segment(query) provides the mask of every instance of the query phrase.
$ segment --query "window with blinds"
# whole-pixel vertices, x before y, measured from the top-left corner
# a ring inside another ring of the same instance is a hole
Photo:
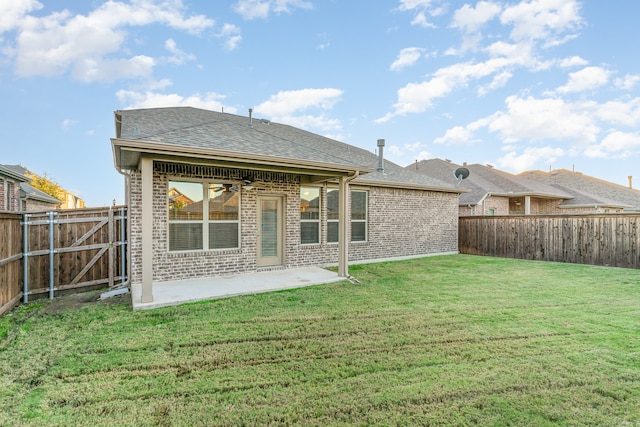
[[[321,206],[320,201],[320,188],[314,187],[300,187],[300,228],[301,244],[316,244],[320,243],[320,210]]]
[[[168,186],[169,232],[169,251],[189,251],[209,249],[229,249],[240,248],[240,194],[237,186],[230,183],[204,182],[170,181]]]
[[[359,190],[351,190],[350,194],[351,198],[351,242],[363,242],[367,241],[367,191]],[[339,205],[339,189],[328,189],[327,194],[327,243],[338,243]]]

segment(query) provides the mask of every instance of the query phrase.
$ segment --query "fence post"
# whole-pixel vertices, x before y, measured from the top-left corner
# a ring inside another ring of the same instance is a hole
[[[108,214],[108,241],[109,239],[108,248],[108,284],[109,288],[112,288],[114,284],[114,271],[115,273],[114,253],[115,249],[113,245],[114,245],[114,213],[112,207],[109,207]]]
[[[55,247],[54,234],[54,218],[55,212],[51,211],[49,214],[49,298],[52,299],[54,298],[55,277],[54,264]]]
[[[28,303],[28,274],[29,258],[28,251],[29,253],[28,236],[28,228],[29,214],[24,214],[23,231],[23,303]]]

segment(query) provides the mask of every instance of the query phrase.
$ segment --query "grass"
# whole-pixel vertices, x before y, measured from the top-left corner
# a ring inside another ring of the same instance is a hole
[[[234,298],[134,313],[126,302],[96,303],[61,311],[49,310],[48,303],[20,310],[0,322],[4,335],[0,339],[0,425],[308,425],[640,425],[640,271],[633,270],[457,255],[350,267],[350,271],[362,284],[342,282],[287,291]]]

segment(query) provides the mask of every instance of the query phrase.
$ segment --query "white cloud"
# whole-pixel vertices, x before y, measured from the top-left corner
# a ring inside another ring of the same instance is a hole
[[[636,127],[640,126],[640,98],[632,98],[634,99],[611,101],[596,105],[594,108],[594,114],[596,118],[613,125],[619,126]]]
[[[514,75],[508,71],[504,71],[494,76],[492,81],[488,84],[480,87],[477,92],[479,96],[485,95],[489,92],[505,86],[512,77]]]
[[[125,43],[128,36],[124,28],[154,24],[160,24],[196,35],[213,26],[214,22],[203,15],[186,16],[181,0],[170,0],[159,2],[148,0],[138,0],[131,3],[125,3],[118,1],[108,1],[86,15],[74,15],[67,10],[52,13],[42,17],[24,15],[16,26],[17,35],[14,49],[12,55],[15,60],[15,71],[18,76],[59,75],[71,71],[72,75],[82,81],[110,80],[150,75],[156,60],[145,55],[121,56],[126,52]]]
[[[77,120],[69,119],[64,119],[61,125],[61,129],[66,132],[68,130],[72,127],[78,124],[78,122]]]
[[[481,1],[477,3],[475,8],[467,4],[455,11],[453,19],[452,27],[460,29],[468,33],[477,31],[485,24],[499,14],[502,8],[499,4],[485,1]]]
[[[276,121],[302,128],[312,128],[324,130],[333,130],[342,128],[339,120],[330,118],[325,115],[325,111],[332,109],[335,103],[339,101],[344,91],[333,88],[325,88],[323,89],[305,89],[289,91],[282,91],[272,96],[266,101],[255,107],[254,112],[262,114]],[[315,110],[317,114],[304,114],[309,110]]]
[[[410,66],[414,65],[422,55],[425,49],[415,47],[403,48],[398,55],[397,59],[391,64],[390,69],[393,71],[397,71]]]
[[[543,40],[545,46],[551,46],[561,44],[574,36],[566,35],[567,31],[577,30],[583,23],[579,13],[580,7],[577,0],[533,0],[531,1],[522,1],[518,4],[506,7],[501,14],[500,19],[502,23],[513,27],[510,36],[514,41],[533,40]]]
[[[232,51],[238,48],[239,44],[242,40],[242,36],[240,34],[240,28],[232,24],[225,23],[220,31],[215,36],[219,38],[225,39],[224,45],[225,49]]]
[[[408,144],[410,143],[404,144],[405,149],[411,152],[414,152],[419,150],[425,146],[426,145],[420,142],[415,142],[415,143]]]
[[[473,132],[466,127],[460,126],[455,126],[455,127],[448,129],[443,137],[436,138],[433,142],[437,144],[460,145],[464,145],[469,144],[473,137]]]
[[[426,151],[422,151],[416,156],[416,160],[418,161],[430,159],[434,157],[431,152]]]
[[[170,62],[179,65],[184,63],[187,61],[194,60],[195,56],[191,54],[188,54],[178,48],[176,42],[170,38],[165,41],[165,48],[173,55],[166,59]]]
[[[628,157],[633,153],[640,152],[640,134],[636,133],[631,133],[619,131],[614,131],[606,136],[601,142],[600,144],[588,147],[585,151],[585,156],[593,158],[623,158]]]
[[[588,61],[578,56],[573,56],[571,57],[562,59],[559,64],[561,68],[569,68],[579,66],[584,66],[588,64]]]
[[[43,5],[39,1],[33,0],[8,0],[0,2],[0,34],[4,32],[12,30],[19,27],[20,24],[26,15],[31,12],[37,10],[42,9]]]
[[[233,7],[234,11],[241,15],[245,20],[262,19],[267,18],[271,12],[278,13],[291,13],[292,8],[311,9],[313,6],[311,2],[302,0],[238,0]]]
[[[415,13],[414,17],[411,22],[412,25],[416,25],[425,28],[436,28],[436,25],[431,22],[428,15],[432,17],[438,16],[444,14],[444,8],[434,6],[435,0],[400,0],[398,10],[403,11],[411,11]]]
[[[217,111],[221,111],[224,107],[224,112],[235,113],[238,109],[226,106],[222,103],[226,96],[215,93],[206,93],[204,96],[198,93],[186,97],[176,94],[165,94],[154,92],[139,92],[133,91],[121,90],[115,93],[121,104],[126,105],[125,109],[172,107],[187,106]]]
[[[607,83],[609,79],[610,72],[604,68],[591,66],[593,67],[586,67],[581,70],[569,74],[569,80],[567,84],[557,89],[559,93],[565,93],[581,92],[597,88]]]
[[[540,99],[532,97],[522,98],[511,96],[506,99],[507,112],[498,112],[487,119],[487,126],[490,131],[499,133],[503,141],[509,143],[524,140],[536,141],[547,140],[569,140],[577,142],[594,142],[600,130],[594,118],[590,113],[592,105],[588,103],[568,103],[559,98],[544,98]]]
[[[640,75],[630,75],[628,74],[621,78],[616,78],[615,82],[615,86],[623,90],[630,90],[634,88],[640,81]]]
[[[557,159],[565,154],[561,148],[548,147],[529,147],[524,149],[523,153],[519,155],[514,151],[508,153],[497,161],[498,166],[503,169],[517,173],[533,168],[538,163],[550,164],[556,162]]]

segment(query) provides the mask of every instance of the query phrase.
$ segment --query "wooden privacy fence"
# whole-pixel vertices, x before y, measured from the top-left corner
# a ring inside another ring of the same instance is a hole
[[[638,230],[640,223],[640,214],[600,214],[596,215],[558,215],[459,217],[459,253],[513,258],[633,268],[640,268],[640,234]]]
[[[23,302],[47,296],[51,298],[68,290],[83,290],[106,286],[113,287],[126,282],[126,219],[127,211],[124,206],[94,209],[64,210],[41,213],[0,213],[0,315],[11,308],[22,298]]]

